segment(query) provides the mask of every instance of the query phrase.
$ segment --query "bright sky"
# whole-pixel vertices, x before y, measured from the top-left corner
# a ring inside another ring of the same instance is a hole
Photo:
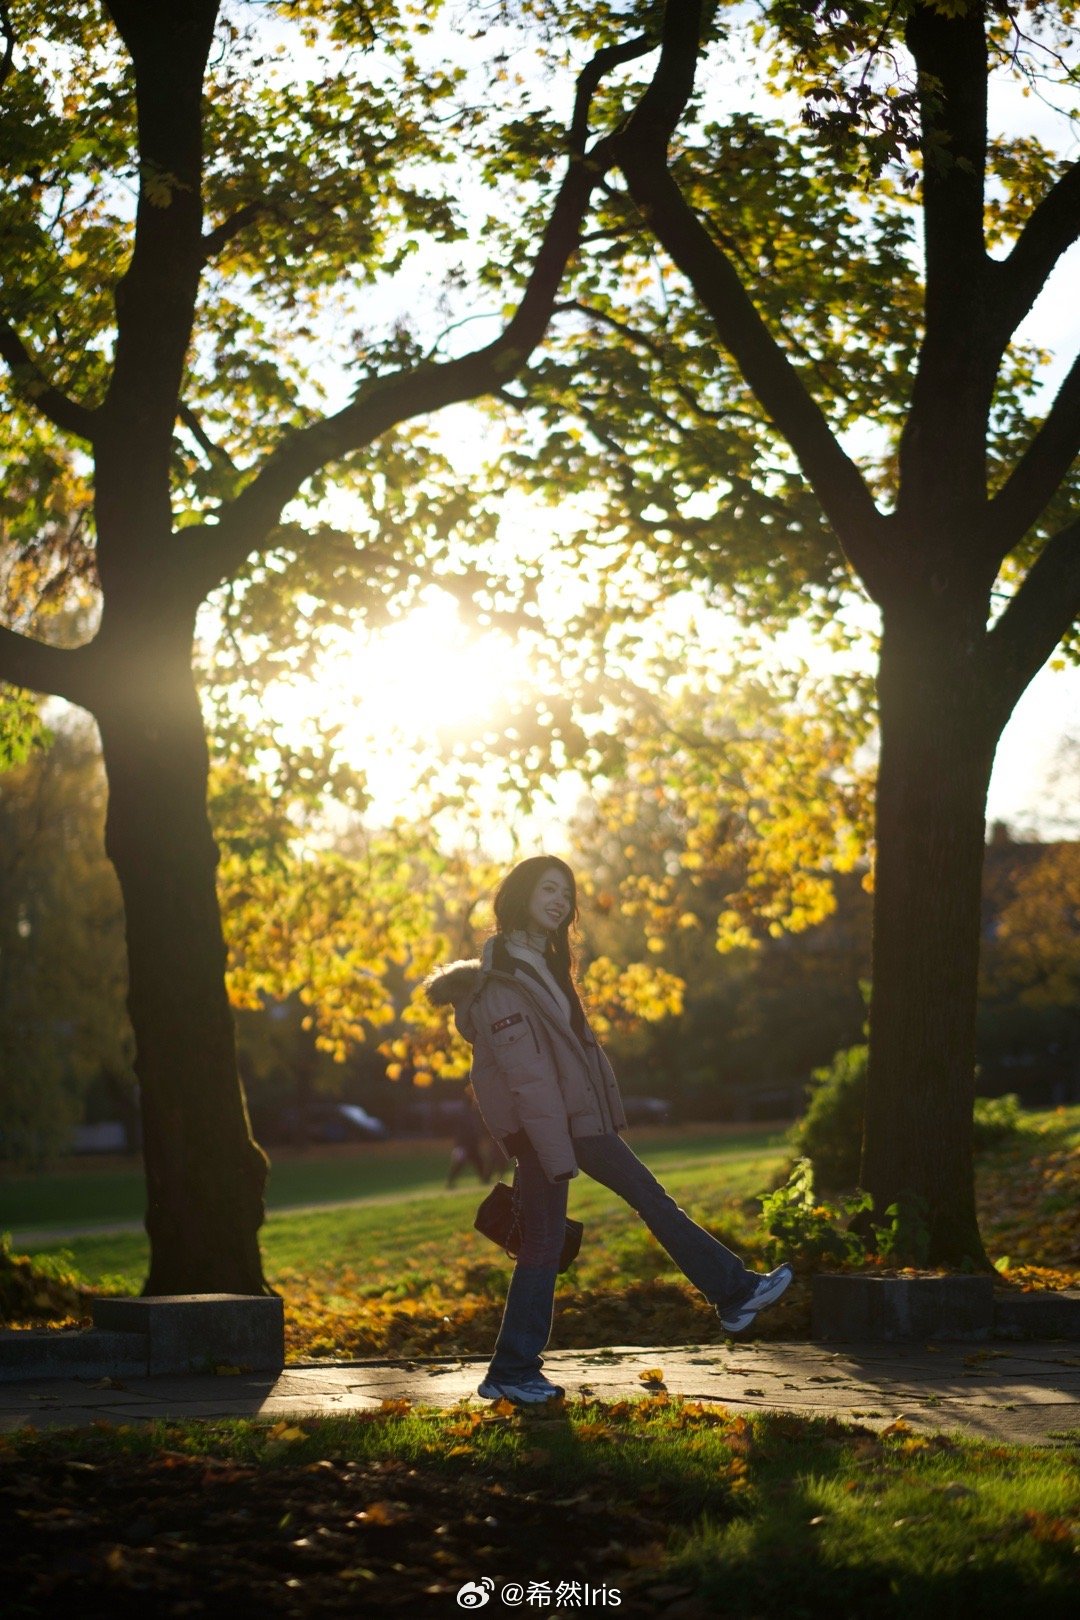
[[[1067,739],[1071,739],[1080,753],[1080,669],[1073,666],[1059,672],[1047,667],[1033,681],[1018,704],[998,746],[988,803],[988,821],[1005,821],[1015,833],[1026,831],[1043,838],[1076,837],[1080,834],[1080,804],[1063,803],[1054,781]]]

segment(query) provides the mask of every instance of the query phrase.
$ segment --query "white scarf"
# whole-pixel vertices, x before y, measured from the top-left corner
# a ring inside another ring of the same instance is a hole
[[[505,935],[507,947],[511,954],[533,967],[541,977],[543,984],[569,1024],[571,1016],[570,1001],[554,977],[544,955],[548,937],[543,931],[518,929]]]

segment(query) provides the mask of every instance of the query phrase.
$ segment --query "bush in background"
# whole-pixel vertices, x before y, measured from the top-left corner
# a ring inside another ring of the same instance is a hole
[[[797,1153],[812,1163],[818,1184],[825,1189],[833,1190],[855,1186],[859,1174],[868,1053],[867,1044],[860,1044],[837,1052],[830,1064],[814,1070],[811,1079],[811,1096],[806,1112],[792,1129],[792,1141]]]
[[[989,1146],[1023,1129],[1022,1111],[1018,1095],[1013,1092],[994,1098],[977,1098],[974,1107],[974,1142],[977,1149]]]
[[[791,1139],[797,1154],[810,1160],[819,1186],[831,1192],[856,1186],[859,1174],[863,1116],[866,1095],[868,1046],[861,1044],[839,1051],[830,1064],[813,1071],[808,1109],[792,1130]],[[1017,1094],[1011,1093],[995,1098],[976,1098],[974,1106],[974,1140],[976,1149],[989,1147],[1024,1128],[1022,1110]]]
[[[69,1318],[79,1315],[83,1308],[83,1292],[80,1279],[66,1256],[44,1256],[33,1258],[12,1253],[9,1233],[0,1234],[0,1322],[7,1326]]]

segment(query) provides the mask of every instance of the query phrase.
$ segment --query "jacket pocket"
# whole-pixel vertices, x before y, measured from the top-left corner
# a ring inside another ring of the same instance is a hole
[[[491,1033],[490,1040],[492,1047],[498,1052],[504,1052],[518,1043],[527,1039],[531,1032],[531,1028],[523,1022]],[[535,1042],[535,1033],[532,1038]]]

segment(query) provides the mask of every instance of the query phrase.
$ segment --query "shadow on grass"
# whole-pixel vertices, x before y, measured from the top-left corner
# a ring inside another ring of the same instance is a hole
[[[717,1408],[655,1395],[632,1402],[581,1401],[534,1414],[465,1404],[441,1413],[391,1402],[382,1413],[309,1421],[193,1423],[9,1437],[0,1448],[0,1501],[20,1530],[7,1564],[6,1591],[20,1594],[10,1613],[43,1614],[69,1603],[82,1615],[151,1613],[266,1614],[452,1613],[461,1584],[489,1580],[497,1600],[507,1581],[551,1595],[522,1604],[528,1614],[574,1614],[582,1599],[555,1600],[559,1584],[602,1594],[590,1603],[634,1617],[898,1617],[902,1615],[1061,1616],[1075,1613],[1076,1533],[1080,1518],[1075,1455],[1046,1449],[978,1446],[896,1432],[882,1436],[837,1423],[771,1415],[750,1420]]]

